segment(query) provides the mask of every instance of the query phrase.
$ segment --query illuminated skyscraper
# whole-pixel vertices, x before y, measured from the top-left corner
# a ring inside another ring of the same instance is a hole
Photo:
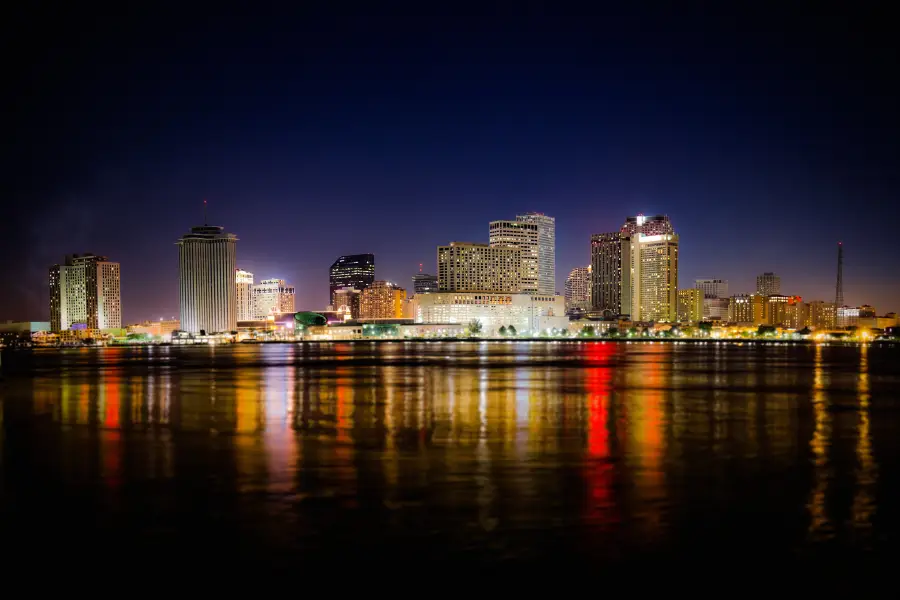
[[[677,320],[678,248],[679,241],[677,234],[646,235],[638,233],[631,236],[623,248],[622,306],[623,310],[627,309],[632,319],[640,321],[671,322]]]
[[[121,329],[120,270],[119,263],[109,262],[106,257],[89,254],[83,255],[67,255],[64,265],[54,265],[50,270],[50,297],[51,329],[56,332],[70,329],[72,325],[82,325],[88,329]]]
[[[439,291],[438,277],[435,275],[420,273],[412,276],[414,294],[434,293]]]
[[[728,321],[739,324],[758,326],[768,323],[768,306],[767,297],[756,294],[749,295],[741,294],[730,297]]]
[[[591,306],[592,310],[605,313],[611,316],[623,313],[621,301],[622,269],[622,250],[623,238],[619,232],[595,234],[591,236]]]
[[[212,333],[235,331],[237,319],[235,274],[236,270],[236,235],[225,232],[223,227],[204,225],[193,229],[178,240],[179,252],[180,321],[183,330],[192,333]]]
[[[373,254],[360,254],[358,255],[348,255],[339,257],[330,267],[329,282],[330,286],[329,303],[334,306],[334,295],[337,290],[344,288],[352,288],[362,291],[374,282],[375,272],[375,260]]]
[[[640,214],[634,217],[628,217],[625,223],[620,230],[623,237],[630,237],[636,233],[641,233],[646,236],[668,235],[674,234],[674,230],[668,217],[663,215],[647,216]]]
[[[565,306],[567,311],[578,310],[586,311],[590,309],[591,305],[591,265],[584,267],[577,267],[570,272],[565,284]]]
[[[514,247],[520,249],[520,291],[525,292],[539,292],[539,261],[540,257],[539,232],[538,225],[534,223],[504,220],[489,222],[489,246],[494,247]]]
[[[406,290],[387,281],[375,281],[362,292],[360,299],[360,319],[403,318],[404,302],[406,298]]]
[[[649,217],[638,215],[627,219],[620,232],[626,242],[622,244],[622,312],[639,321],[671,322],[677,320],[678,250],[679,240],[668,217],[660,215]]]
[[[627,218],[619,232],[596,234],[591,237],[592,275],[591,289],[593,310],[613,315],[629,315],[633,320],[648,321],[675,321],[677,316],[678,252],[678,238],[668,217],[661,215],[650,217],[639,215]]]
[[[552,295],[556,293],[555,268],[555,218],[536,212],[529,212],[522,215],[517,215],[516,221],[537,225],[538,237],[538,284],[537,291],[542,294],[548,294]]]
[[[239,269],[235,272],[236,298],[236,303],[237,321],[248,321],[253,320],[253,305],[252,290],[254,279],[252,273]]]
[[[677,319],[680,323],[696,323],[703,320],[703,304],[704,296],[703,291],[697,288],[686,289],[678,290],[678,296]]]
[[[756,294],[763,296],[780,295],[780,277],[771,272],[767,272],[757,276],[757,287]]]
[[[285,280],[279,279],[265,279],[252,287],[253,320],[263,320],[271,315],[290,313],[295,311],[295,288],[286,284]]]
[[[518,247],[500,246],[492,246],[480,243],[452,242],[449,246],[438,246],[438,279],[440,291],[476,292],[480,291],[495,292],[519,292],[521,283],[521,251]]]

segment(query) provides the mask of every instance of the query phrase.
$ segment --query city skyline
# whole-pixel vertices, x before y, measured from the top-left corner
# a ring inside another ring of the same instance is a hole
[[[371,24],[339,21],[336,14],[283,25],[297,31],[271,41],[262,27],[236,39],[232,31],[243,24],[227,17],[211,19],[197,35],[175,35],[184,24],[148,18],[125,24],[108,20],[87,43],[65,27],[38,27],[11,84],[30,100],[15,107],[10,138],[22,143],[2,184],[14,211],[1,221],[0,247],[10,262],[9,284],[0,298],[0,318],[47,319],[46,269],[70,252],[96,251],[121,263],[123,320],[129,322],[177,314],[177,283],[168,242],[202,221],[202,199],[208,199],[209,221],[241,236],[239,266],[251,272],[281,277],[298,285],[297,307],[322,308],[328,295],[323,276],[334,256],[371,252],[378,257],[378,278],[407,283],[420,262],[432,270],[434,246],[453,240],[483,239],[485,222],[541,210],[556,217],[556,293],[573,267],[585,265],[589,235],[618,229],[622,215],[666,213],[678,224],[682,281],[711,276],[729,279],[733,293],[752,292],[759,273],[777,272],[785,289],[808,298],[834,299],[835,244],[845,242],[844,291],[846,305],[872,304],[882,311],[900,309],[900,281],[890,277],[897,255],[888,235],[872,235],[872,219],[893,213],[898,194],[896,98],[889,94],[856,94],[860,88],[889,90],[885,53],[849,34],[838,45],[818,44],[807,14],[791,36],[763,35],[778,24],[766,20],[711,23],[715,16],[651,18],[641,15],[557,20],[558,28],[522,15],[483,29],[465,21],[406,17]],[[65,64],[29,64],[51,56],[66,55]],[[798,49],[825,47],[813,57]],[[865,215],[848,208],[865,205]]]
[[[664,224],[664,227],[658,231],[672,232],[671,219],[667,216],[660,215],[654,216],[646,216],[642,213],[637,213],[637,216],[630,216],[626,218],[624,225],[619,228],[625,234],[630,234],[635,230],[643,230],[642,223],[654,223],[658,222]],[[253,281],[253,273],[245,270],[239,267],[234,267],[234,273],[237,278],[235,281],[238,285],[233,286],[236,299],[236,304],[235,315],[237,316],[241,303],[240,299],[241,289],[241,284],[242,279],[245,283]],[[730,292],[729,296],[737,296],[758,294],[761,279],[772,277],[779,283],[775,284],[780,287],[780,276],[776,273],[768,271],[758,275],[754,278],[756,289],[744,290],[737,292]],[[696,287],[701,287],[702,282],[710,283],[715,282],[723,283],[727,290],[729,285],[728,280],[702,278],[698,278],[688,284],[684,280],[676,286],[678,291]],[[363,254],[361,255],[341,255],[331,266],[328,272],[333,274],[335,266],[342,261],[346,259],[363,258],[368,256],[374,265],[374,255],[370,254]],[[878,313],[883,314],[889,312],[896,312],[894,309],[879,307],[870,301],[864,301],[858,304],[849,304],[845,303],[845,306],[852,308],[860,306],[875,306]],[[592,260],[596,258],[596,240],[599,235],[607,235],[605,234],[593,234],[589,241],[588,257]],[[443,246],[445,248],[449,248],[453,245],[476,246],[490,249],[492,245],[482,242],[454,242]],[[143,318],[139,320],[127,320],[123,317],[121,323],[140,323],[148,321],[154,321],[158,319],[164,319],[163,313]],[[572,273],[580,268],[590,270],[590,261],[588,267],[575,267],[566,277],[566,281],[563,283],[562,290],[556,293],[561,297],[566,296],[566,289]],[[204,225],[192,228],[192,233],[196,233],[202,230],[216,230],[216,232],[223,232],[224,228],[217,226]],[[679,301],[674,299],[676,287],[667,292],[673,295],[673,301],[669,307],[668,312],[674,316],[678,309]],[[296,305],[290,310],[310,310],[317,311],[325,310],[329,307],[303,307]],[[260,280],[261,284],[271,283],[280,281],[284,286],[284,279],[274,278],[276,279]],[[295,300],[294,286],[289,286],[290,300],[292,306]],[[807,295],[806,298],[812,301],[825,302],[829,302],[820,298],[814,298]],[[52,268],[51,270],[51,278],[48,282],[51,288],[50,295],[53,296]],[[237,264],[236,252],[232,249],[232,258]],[[259,285],[255,285],[251,283],[249,287],[255,292]],[[436,272],[440,272],[439,262],[439,258],[436,262]],[[117,310],[121,313],[124,312],[119,301]],[[678,237],[677,235],[673,238],[677,247],[678,245]],[[422,273],[418,272],[411,275],[411,278],[417,275],[421,277]],[[179,244],[190,235],[190,234],[179,239]],[[225,235],[235,238],[236,234],[229,233]],[[490,223],[492,227],[499,221],[491,221]],[[423,263],[419,263],[419,269],[423,269]],[[116,276],[118,282],[118,264],[116,264],[117,273]],[[52,313],[53,302],[51,297],[51,304],[50,308]],[[438,246],[439,256],[442,245]],[[677,266],[679,273],[683,267]],[[411,288],[408,293],[413,294],[413,290]],[[329,275],[329,282],[333,276]],[[204,209],[207,203],[204,200]],[[657,232],[655,228],[651,233]],[[304,285],[303,287],[316,287]],[[554,216],[549,218],[554,221]],[[255,305],[255,300],[250,303]],[[623,313],[628,314],[623,308]],[[542,215],[545,213],[533,213]],[[433,276],[436,280],[439,276]],[[183,307],[179,310],[183,313]],[[728,301],[727,297],[722,300]],[[650,227],[657,227],[655,224]],[[804,296],[801,293],[798,297]],[[843,248],[843,243],[839,245]],[[85,256],[94,256],[89,254]],[[372,277],[378,277],[373,274]],[[327,287],[331,288],[331,284]]]

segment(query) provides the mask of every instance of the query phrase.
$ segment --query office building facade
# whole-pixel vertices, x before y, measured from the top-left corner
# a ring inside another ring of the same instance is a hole
[[[516,221],[536,225],[538,233],[538,282],[537,291],[541,294],[555,294],[556,287],[555,272],[555,218],[536,212],[530,212],[516,216]]]
[[[756,294],[741,294],[730,297],[728,320],[733,323],[748,326],[756,326],[768,324],[768,301],[767,297]]]
[[[538,292],[540,288],[540,254],[539,229],[536,223],[517,221],[502,220],[489,222],[489,246],[494,247],[512,247],[520,249],[520,263],[519,267],[520,279],[520,292]]]
[[[703,320],[708,321],[728,321],[730,297],[707,297],[703,297]]]
[[[237,238],[234,234],[226,233],[223,227],[203,225],[192,229],[178,240],[179,256],[180,323],[183,330],[195,334],[203,332],[207,334],[237,331],[237,310],[235,276],[236,268],[236,246]]]
[[[75,326],[82,326],[86,329],[96,330],[121,328],[122,317],[121,310],[120,277],[120,263],[111,262],[105,257],[91,254],[81,255],[74,254],[66,257],[64,264],[54,265],[50,270],[50,296],[51,330],[55,332],[67,330]]]
[[[351,288],[363,291],[375,281],[375,261],[373,253],[341,256],[331,265],[329,273],[329,303],[334,306],[334,294],[337,289]]]
[[[466,325],[476,320],[482,325],[482,335],[497,335],[501,327],[513,326],[519,334],[529,332],[535,335],[548,329],[567,329],[569,319],[565,315],[564,299],[560,296],[525,293],[500,294],[496,293],[449,293],[442,292],[418,297],[415,319],[417,323],[436,324],[459,324]]]
[[[756,293],[759,295],[764,296],[781,295],[781,284],[780,277],[774,273],[770,272],[767,272],[757,276],[757,286]]]
[[[575,267],[569,274],[566,280],[564,299],[567,313],[575,311],[588,311],[591,307],[591,265],[583,267]]]
[[[678,253],[679,240],[677,234],[648,235],[637,233],[630,236],[622,248],[622,303],[623,311],[636,321],[673,322],[677,319]]]
[[[269,316],[295,312],[295,288],[287,283],[282,279],[265,279],[252,287],[253,320],[263,320]]]
[[[237,268],[235,275],[236,297],[236,317],[237,321],[249,321],[254,319],[254,315],[252,289],[254,284],[254,277],[252,273]]]
[[[628,217],[618,232],[595,234],[591,236],[591,264],[592,270],[591,293],[592,309],[608,316],[627,315],[636,320],[659,320],[674,321],[677,316],[677,258],[678,238],[668,216],[660,215],[648,217],[640,214],[633,217]],[[640,258],[641,244],[658,244],[652,248],[646,245],[643,263]],[[665,250],[665,256],[654,257],[652,253],[661,249]],[[646,309],[641,309],[641,294],[645,295]],[[653,319],[651,315],[666,317],[662,319]],[[661,293],[666,300],[661,304]],[[641,280],[642,275],[646,280],[645,285]]]
[[[398,319],[403,318],[404,306],[406,299],[406,289],[386,281],[375,281],[362,292],[360,298],[359,319]]]
[[[829,330],[837,327],[837,306],[835,302],[815,301],[807,302],[807,326],[817,330]]]
[[[521,291],[521,250],[516,247],[491,246],[487,244],[462,242],[453,242],[449,245],[438,247],[438,284],[441,292],[476,292],[483,291],[517,293]]]
[[[360,319],[360,300],[362,291],[352,288],[344,288],[334,291],[333,300],[333,310],[341,315],[342,320],[356,319]]]
[[[729,288],[727,280],[715,279],[697,279],[695,282],[695,288],[700,289],[703,293],[705,298],[722,298],[727,299],[729,296]]]
[[[677,321],[681,323],[697,323],[703,320],[703,307],[704,295],[703,291],[697,288],[691,288],[678,290],[677,295]]]
[[[414,294],[434,293],[439,291],[438,276],[434,275],[420,273],[412,276]]]
[[[592,310],[614,316],[622,313],[621,293],[622,277],[622,250],[623,238],[619,232],[592,234],[591,241],[591,306]]]

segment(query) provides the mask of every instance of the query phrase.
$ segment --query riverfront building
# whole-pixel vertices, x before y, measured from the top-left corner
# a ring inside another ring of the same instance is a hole
[[[489,247],[511,247],[519,249],[519,291],[526,292],[537,292],[539,288],[539,233],[537,224],[517,221],[492,221],[489,225]]]
[[[223,227],[204,225],[193,229],[178,240],[179,254],[180,322],[183,330],[193,334],[204,332],[208,334],[235,331],[237,326],[237,311],[235,278],[236,266],[236,235],[225,232]]]
[[[552,295],[556,293],[555,264],[555,218],[538,212],[529,212],[515,217],[517,222],[533,224],[537,226],[538,239],[538,282],[537,291],[541,294]]]
[[[535,335],[549,329],[565,329],[568,325],[563,297],[554,295],[515,293],[490,293],[484,292],[458,293],[442,293],[424,295],[418,298],[415,320],[418,323],[468,324],[477,320],[481,325],[483,335],[497,335],[500,328],[512,326],[520,333],[530,332]]]
[[[265,279],[252,287],[253,315],[253,320],[260,320],[272,315],[291,313],[295,311],[295,287],[288,284],[282,279]]]
[[[120,329],[122,320],[120,290],[120,267],[119,263],[109,261],[106,257],[89,254],[82,255],[74,254],[66,257],[64,264],[52,266],[50,270],[50,322],[52,331],[57,332],[67,330],[75,326],[93,330]]]
[[[236,307],[237,321],[251,321],[254,317],[252,289],[254,282],[254,277],[252,273],[239,269],[235,272],[236,300]]]
[[[342,255],[331,265],[329,273],[329,302],[333,307],[335,303],[334,295],[337,290],[345,288],[351,288],[363,291],[375,281],[375,259],[373,254]]]
[[[453,242],[449,245],[438,247],[438,279],[441,292],[478,292],[483,291],[517,293],[521,291],[521,251],[518,247],[504,246],[492,246],[481,243]]]

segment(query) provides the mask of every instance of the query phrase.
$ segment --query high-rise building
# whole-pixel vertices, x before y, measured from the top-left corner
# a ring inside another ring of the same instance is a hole
[[[261,320],[273,315],[295,312],[295,288],[289,285],[282,279],[265,279],[252,287],[253,320]]]
[[[412,276],[413,284],[414,294],[435,293],[439,291],[438,276],[434,275],[420,273]]]
[[[741,294],[730,297],[729,314],[728,320],[734,323],[757,326],[767,324],[768,322],[768,304],[767,297],[756,294],[751,295]]]
[[[753,323],[753,311],[752,296],[744,294],[740,294],[731,297],[730,300],[728,321],[740,324],[749,324]]]
[[[696,323],[703,320],[703,306],[704,294],[702,290],[698,288],[691,288],[678,290],[677,319],[679,323]]]
[[[105,257],[91,254],[81,255],[74,254],[66,257],[64,264],[50,267],[50,296],[51,330],[57,332],[70,329],[74,325],[82,325],[88,329],[121,329],[120,263],[111,262]]]
[[[584,267],[575,267],[570,273],[565,283],[565,306],[567,312],[576,311],[585,311],[590,310],[591,304],[591,265]]]
[[[780,277],[771,272],[767,272],[757,276],[757,285],[756,294],[763,296],[780,295],[780,283],[781,285]]]
[[[785,308],[785,322],[784,326],[791,329],[799,330],[809,326],[809,307],[807,303],[798,301],[788,304]]]
[[[361,291],[353,288],[343,288],[334,291],[333,302],[333,310],[341,315],[345,320],[350,319],[360,319],[360,305]]]
[[[624,237],[630,237],[637,233],[641,233],[646,236],[670,235],[675,233],[669,217],[663,215],[647,216],[640,214],[634,217],[627,217],[625,223],[620,230],[620,234]]]
[[[495,246],[479,243],[453,242],[449,245],[438,247],[438,279],[440,291],[478,292],[482,291],[495,292],[509,292],[516,293],[521,290],[521,251],[518,247]]]
[[[192,333],[204,332],[208,334],[235,331],[237,321],[235,276],[236,266],[236,235],[225,232],[223,227],[204,225],[193,229],[178,240],[179,250],[180,318],[182,330]]]
[[[386,281],[375,281],[362,292],[360,299],[360,319],[396,319],[403,318],[404,306],[406,295],[406,290]]]
[[[254,278],[252,273],[237,268],[235,274],[236,296],[236,317],[237,321],[250,321],[254,319],[252,290]]]
[[[375,260],[373,254],[359,254],[355,255],[340,256],[330,267],[329,280],[330,287],[329,302],[334,306],[334,294],[336,290],[350,287],[362,291],[373,283],[375,275]]]
[[[715,279],[697,279],[695,282],[695,288],[702,290],[705,298],[723,298],[727,299],[729,297],[728,292],[729,288],[727,280]]]
[[[502,220],[489,222],[489,246],[494,247],[514,247],[520,250],[521,263],[520,268],[520,291],[525,292],[538,292],[540,288],[539,276],[540,272],[540,255],[539,228],[538,224],[530,222]]]
[[[622,248],[622,303],[623,311],[630,315],[633,320],[642,321],[671,322],[677,320],[678,251],[679,239],[677,234],[671,233],[647,235],[639,231],[630,236]],[[642,222],[642,217],[638,216],[638,227]],[[665,223],[671,228],[666,217]],[[659,224],[654,221],[654,228]]]
[[[796,320],[797,311],[791,307],[802,302],[802,298],[798,296],[771,295],[766,298],[766,306],[767,323],[777,327],[790,328]]]
[[[817,330],[827,330],[836,327],[837,323],[837,308],[836,304],[832,302],[816,301],[807,302],[808,310],[808,317],[807,326]]]
[[[665,262],[667,278],[675,277],[675,288],[666,291],[667,302],[665,310],[660,313],[658,301],[650,301],[644,314],[664,314],[671,315],[664,320],[675,321],[677,310],[677,237],[668,217],[663,215],[648,217],[640,214],[634,217],[628,217],[618,232],[593,234],[591,240],[592,274],[592,310],[612,315],[626,314],[635,319],[652,320],[641,316],[640,300],[635,291],[641,291],[640,283],[635,277],[641,271],[640,259],[632,253],[632,245],[640,234],[644,240],[651,238],[665,241],[667,259],[654,261],[649,252],[646,257],[649,262],[645,274],[650,282],[660,275],[650,277],[650,273]],[[656,293],[661,290],[646,288],[644,294]],[[636,260],[637,272],[629,261]],[[650,304],[658,307],[651,311]]]
[[[538,232],[538,292],[542,294],[555,294],[556,287],[555,274],[555,218],[536,212],[529,212],[522,215],[517,215],[516,220],[525,223],[537,224]]]
[[[622,271],[622,250],[623,238],[619,232],[592,234],[591,239],[591,300],[592,310],[606,313],[610,315],[617,315],[623,313],[621,299]]]

